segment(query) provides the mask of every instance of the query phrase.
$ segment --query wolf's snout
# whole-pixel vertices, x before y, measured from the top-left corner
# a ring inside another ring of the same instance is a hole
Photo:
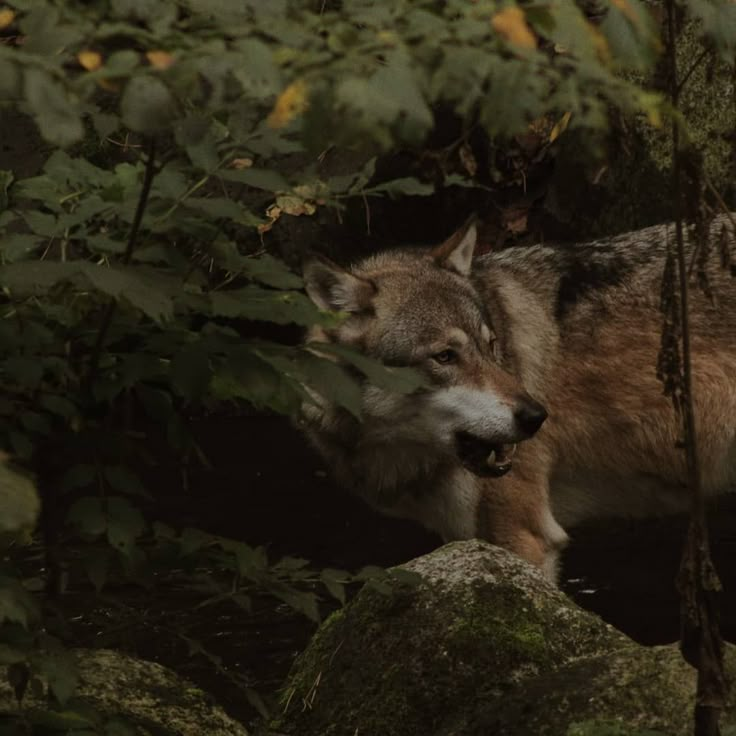
[[[516,423],[520,430],[530,437],[538,431],[548,416],[546,409],[538,402],[530,398],[524,398],[514,412],[514,416]]]

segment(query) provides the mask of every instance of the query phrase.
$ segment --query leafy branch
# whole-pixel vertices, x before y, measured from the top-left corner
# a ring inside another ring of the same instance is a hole
[[[144,178],[125,250],[121,258],[122,265],[128,265],[133,255],[137,242],[141,225],[150,194],[153,181],[156,171],[155,163],[156,145],[156,136],[151,136],[148,141]],[[100,358],[117,306],[117,299],[111,297],[105,308],[95,343],[92,349],[86,382],[89,389],[92,385],[97,375]]]

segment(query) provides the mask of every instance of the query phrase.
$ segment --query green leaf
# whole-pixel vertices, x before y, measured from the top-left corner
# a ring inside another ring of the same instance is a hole
[[[5,360],[0,366],[6,377],[22,386],[32,389],[36,388],[42,380],[44,371],[43,366],[38,360],[19,356],[14,356]]]
[[[628,67],[642,71],[648,69],[656,59],[660,44],[654,24],[648,9],[636,0],[626,0],[625,10],[614,3],[610,3],[600,28],[605,36],[614,55],[617,64],[622,67]]]
[[[25,661],[26,657],[25,652],[21,650],[3,643],[0,643],[0,665],[6,667],[9,665],[16,664]]]
[[[99,112],[99,113],[92,114],[91,118],[96,132],[99,138],[103,139],[107,138],[117,131],[120,126],[120,120],[118,116],[112,114]]]
[[[35,118],[42,136],[49,142],[64,148],[82,139],[84,131],[79,112],[72,103],[64,88],[49,75],[37,68],[29,68],[24,71],[24,82],[26,99]]]
[[[0,212],[6,210],[9,204],[8,195],[8,191],[14,179],[14,175],[12,171],[6,170],[0,170]],[[2,65],[0,65],[0,75],[2,72]]]
[[[320,579],[330,594],[335,598],[343,605],[346,603],[345,582],[350,580],[350,576],[345,571],[327,568],[320,573]]]
[[[97,497],[83,497],[74,502],[67,515],[67,523],[77,527],[82,534],[92,537],[98,537],[106,531],[107,527],[107,514],[101,498]]]
[[[167,391],[141,384],[135,387],[135,392],[143,407],[150,418],[162,424],[166,423],[171,415],[173,410],[171,395]]]
[[[321,354],[336,356],[356,367],[365,375],[372,384],[380,388],[402,394],[409,394],[426,385],[426,379],[416,370],[409,368],[384,366],[381,362],[357,352],[349,347],[330,343],[319,343],[313,342],[306,345],[309,349]]]
[[[90,549],[86,551],[83,560],[83,566],[88,578],[95,588],[97,592],[101,591],[107,581],[111,560],[109,550],[105,549]]]
[[[52,649],[35,654],[33,662],[40,673],[44,675],[48,682],[49,688],[58,701],[63,705],[69,700],[76,690],[79,675],[75,659],[71,653],[59,646]],[[87,721],[84,725],[91,725]],[[80,719],[80,723],[85,722]]]
[[[21,72],[18,65],[9,59],[0,59],[0,98],[8,101],[18,99],[21,95]]]
[[[190,401],[196,401],[204,395],[209,385],[212,375],[212,371],[208,353],[200,346],[188,345],[173,357],[170,368],[171,372],[170,376],[172,387],[177,394]]]
[[[209,545],[213,540],[212,536],[197,529],[189,528],[185,528],[182,532],[179,541],[182,556],[187,556],[192,554]]]
[[[267,720],[271,717],[269,710],[260,695],[256,691],[251,688],[245,688],[245,692],[246,698],[252,707],[254,707],[262,717]]]
[[[34,235],[17,233],[13,233],[8,235],[4,235],[0,241],[0,254],[4,262],[8,263],[23,260],[37,250],[45,243],[45,239]]]
[[[16,579],[0,575],[0,623],[7,622],[20,624],[24,628],[28,628],[29,624],[38,618],[38,610],[32,597]]]
[[[58,230],[57,218],[53,215],[44,213],[37,211],[22,212],[22,216],[29,228],[35,233],[44,237],[53,237],[57,234]]]
[[[72,418],[78,414],[78,410],[75,404],[64,396],[53,394],[47,394],[39,397],[39,403],[43,408],[52,413],[68,419]]]
[[[254,286],[224,291],[217,291],[210,294],[213,314],[227,317],[237,317],[286,324],[292,323],[309,326],[319,323],[322,319],[319,310],[309,298],[299,292],[277,291]]]
[[[392,579],[402,585],[411,586],[415,586],[419,585],[423,582],[423,578],[420,574],[413,571],[398,567],[389,570],[389,574]]]
[[[299,613],[301,613],[315,623],[319,623],[321,619],[318,606],[318,600],[315,594],[310,592],[306,592],[290,589],[288,590],[272,590],[273,594]]]
[[[333,362],[307,353],[304,353],[295,357],[293,364],[298,376],[313,390],[326,399],[329,403],[344,407],[359,419],[362,412],[362,390],[360,384],[342,367]]]
[[[133,495],[149,497],[138,475],[128,468],[122,465],[116,465],[112,466],[105,466],[102,473],[112,489],[121,493],[128,495]]]
[[[382,183],[372,187],[365,191],[366,194],[381,193],[385,193],[392,197],[403,196],[427,196],[433,194],[435,190],[434,185],[422,182],[415,178],[411,177],[405,177]]]
[[[66,491],[78,488],[85,488],[91,485],[95,481],[97,474],[95,467],[89,464],[76,464],[69,468],[65,473],[61,483],[61,490]]]
[[[280,172],[272,169],[247,168],[243,169],[228,169],[220,172],[219,176],[223,179],[248,185],[248,186],[273,192],[278,192],[289,191],[291,188],[288,182]]]
[[[34,448],[33,444],[26,434],[16,431],[11,431],[8,435],[13,452],[22,460],[29,460],[33,457]]]
[[[140,75],[132,78],[127,85],[121,100],[121,110],[123,122],[134,131],[150,134],[169,129],[177,113],[176,104],[170,91],[162,81],[156,77],[145,75]]]
[[[261,221],[242,205],[232,200],[220,197],[203,198],[190,197],[185,202],[186,207],[203,213],[213,218],[225,218],[237,223],[248,225],[256,225]]]
[[[241,85],[244,93],[250,99],[267,98],[279,91],[282,86],[281,74],[274,62],[273,53],[273,47],[253,37],[238,40],[235,45],[238,53],[238,62],[232,69],[232,74]]]
[[[162,276],[151,270],[145,270],[139,267],[113,267],[107,268],[90,264],[79,264],[80,271],[96,288],[114,298],[123,298],[156,322],[169,321],[173,316],[173,302],[170,295],[178,284],[170,278]]]
[[[47,417],[35,412],[27,411],[21,413],[19,417],[20,422],[25,430],[32,434],[48,435],[51,431],[51,425]]]
[[[263,254],[257,257],[246,257],[241,262],[243,272],[250,278],[263,284],[279,289],[289,290],[303,288],[303,279],[290,271],[283,262],[268,254]]]
[[[0,543],[6,538],[13,538],[21,534],[27,534],[34,528],[40,509],[40,504],[37,492],[33,482],[27,477],[9,467],[7,462],[0,462]]]
[[[306,396],[300,384],[247,349],[230,355],[225,365],[218,368],[212,380],[211,393],[217,399],[224,400],[237,398],[246,400],[259,409],[267,408],[283,414],[290,414],[297,410]]]
[[[0,267],[0,280],[17,295],[42,295],[58,283],[67,281],[87,287],[90,285],[113,298],[123,298],[158,323],[168,320],[173,316],[173,302],[171,296],[178,287],[178,280],[141,267],[123,266],[107,267],[83,261],[54,262],[50,261],[30,261],[10,264]]]
[[[140,510],[132,506],[127,499],[115,496],[107,498],[108,513],[107,536],[110,545],[125,556],[131,558],[134,553],[136,540],[145,530],[145,523]]]

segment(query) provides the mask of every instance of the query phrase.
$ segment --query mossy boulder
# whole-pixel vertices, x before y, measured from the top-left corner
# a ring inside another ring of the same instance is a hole
[[[123,726],[132,725],[136,734],[154,736],[248,736],[246,729],[226,715],[205,692],[172,671],[156,663],[135,658],[113,650],[74,650],[79,676],[79,684],[74,698],[69,702],[67,711],[56,718],[68,718],[69,733],[96,733],[115,734],[132,733]],[[45,700],[29,691],[24,700],[24,711],[31,722],[53,717],[41,715],[49,711]],[[17,706],[9,685],[3,681],[0,685],[0,723],[4,714],[15,713]]]
[[[536,570],[508,552],[477,540],[450,544],[404,566],[422,577],[418,584],[393,583],[389,592],[366,588],[346,607],[327,620],[295,663],[282,696],[286,714],[273,728],[280,734],[309,736],[506,736],[596,734],[594,723],[611,725],[632,734],[638,729],[653,729],[665,734],[689,734],[695,679],[694,671],[682,661],[675,647],[643,648],[569,600]],[[729,649],[729,665],[736,674],[736,655]]]

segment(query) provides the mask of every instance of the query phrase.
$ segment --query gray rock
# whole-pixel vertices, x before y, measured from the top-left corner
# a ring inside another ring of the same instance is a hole
[[[156,663],[138,659],[116,651],[102,650],[75,650],[80,677],[80,683],[75,697],[83,709],[90,706],[104,719],[121,719],[138,727],[138,733],[158,736],[248,736],[245,728],[227,716],[206,693],[168,669]],[[14,710],[14,701],[7,683],[0,684],[0,713]],[[31,695],[23,699],[27,714],[44,709],[44,701]]]
[[[273,726],[277,733],[310,736],[503,736],[635,734],[640,728],[675,735],[690,733],[696,674],[680,657],[675,646],[648,648],[638,645],[591,614],[580,609],[525,562],[506,551],[478,541],[453,543],[404,566],[422,575],[419,585],[394,584],[388,594],[365,587],[352,603],[325,622],[294,666],[282,695],[285,716]],[[736,674],[736,654],[731,646],[728,652],[730,670]],[[726,721],[736,724],[733,706]]]

